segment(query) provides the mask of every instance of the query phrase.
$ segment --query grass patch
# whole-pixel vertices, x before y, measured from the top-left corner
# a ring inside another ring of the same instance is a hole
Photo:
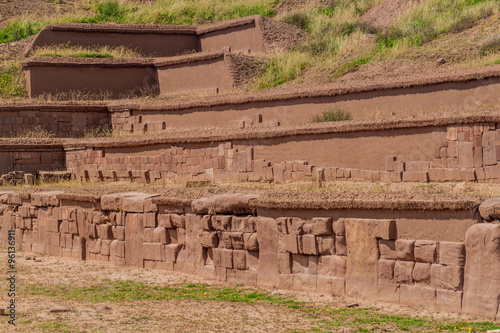
[[[59,320],[52,320],[41,323],[40,323],[36,325],[44,331],[51,332],[58,331],[56,332],[69,333],[79,333],[84,331],[77,330],[71,325],[67,323],[63,322]]]
[[[0,98],[6,98],[25,97],[27,93],[25,86],[25,76],[21,66],[20,60],[16,60],[12,61],[7,61],[0,65]]]
[[[338,69],[336,71],[333,75],[335,77],[339,77],[351,72],[358,70],[361,66],[370,62],[371,61],[371,57],[360,57],[360,58],[350,61],[347,63],[343,65]]]
[[[482,56],[486,55],[500,52],[500,32],[498,32],[488,36],[481,44],[479,51]]]
[[[24,129],[14,135],[14,137],[21,138],[25,138],[29,139],[36,138],[53,138],[57,136],[54,132],[44,129],[39,125],[29,129]]]
[[[55,46],[43,47],[38,47],[33,50],[33,56],[40,56],[63,57],[79,57],[102,58],[138,58],[144,56],[138,51],[122,46],[117,47],[103,46],[87,47],[77,46],[73,46],[65,44],[60,44]]]
[[[328,110],[324,111],[321,115],[316,116],[313,120],[313,122],[328,122],[343,121],[347,121],[352,119],[352,117],[350,113],[346,111],[344,111],[340,109],[337,109],[333,110]]]
[[[295,51],[293,52],[280,54],[267,63],[264,73],[255,80],[252,87],[256,90],[260,90],[275,87],[291,80],[295,79],[301,75],[305,69],[311,66],[311,61],[307,54],[299,51]]]

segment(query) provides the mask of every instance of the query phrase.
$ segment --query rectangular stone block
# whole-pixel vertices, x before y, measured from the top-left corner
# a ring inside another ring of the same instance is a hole
[[[379,239],[378,241],[379,247],[380,259],[394,260],[397,259],[395,247],[395,241],[393,240],[387,240]]]
[[[319,254],[324,255],[331,255],[335,254],[335,245],[334,236],[316,236],[316,239],[318,244],[318,248]]]
[[[156,219],[157,214],[155,213],[145,213],[144,222],[144,226],[147,227],[153,228],[157,227],[157,217]]]
[[[216,232],[203,231],[201,234],[200,240],[200,244],[204,247],[209,248],[216,248],[218,245],[218,237]]]
[[[317,292],[320,293],[330,295],[332,294],[332,278],[333,277],[329,276],[318,275],[317,278]]]
[[[431,285],[436,288],[440,289],[455,290],[462,290],[463,287],[464,271],[463,267],[457,266],[448,266],[437,264],[433,264],[430,269],[431,281]]]
[[[236,269],[241,270],[245,270],[246,268],[246,251],[240,250],[234,250],[232,255],[233,257],[233,268]]]
[[[400,285],[391,283],[389,282],[379,282],[377,286],[377,303],[399,304],[400,298]]]
[[[246,260],[247,270],[257,270],[259,266],[259,252],[255,251],[247,251],[246,256]]]
[[[414,242],[416,241],[410,240],[398,239],[395,244],[396,248],[396,255],[398,260],[407,261],[413,261],[414,259]]]
[[[46,231],[51,232],[58,233],[59,231],[59,229],[60,221],[56,219],[46,219],[45,221]]]
[[[403,305],[418,308],[423,308],[427,310],[434,310],[436,301],[436,289],[432,287],[416,285],[400,285],[400,305]]]
[[[294,275],[290,274],[280,274],[279,277],[279,289],[286,290],[293,290],[294,284]]]
[[[429,284],[430,282],[430,269],[431,265],[430,263],[416,262],[414,267],[413,270],[412,277],[414,282],[417,283]]]
[[[113,240],[110,244],[110,256],[115,257],[125,258],[125,243],[124,241]]]
[[[297,235],[285,235],[284,238],[285,248],[287,252],[295,254],[299,253]]]
[[[465,266],[465,244],[457,242],[439,242],[439,263],[443,265],[458,266]]]
[[[308,292],[316,292],[317,290],[317,276],[315,275],[303,274],[296,274],[294,277],[294,290]]]
[[[230,235],[231,240],[232,248],[236,250],[244,250],[244,245],[243,234],[239,232],[231,232]]]
[[[414,253],[415,261],[422,262],[431,263],[435,263],[436,257],[436,249],[437,245],[436,242],[432,241],[421,240],[417,240],[414,244]]]
[[[220,249],[221,262],[221,266],[224,268],[231,269],[233,268],[233,251],[228,249]]]
[[[315,235],[332,235],[333,232],[332,227],[332,219],[330,218],[313,218],[312,221],[312,234]]]
[[[166,261],[175,263],[177,262],[177,258],[183,246],[184,245],[178,244],[167,244],[169,245],[165,245],[165,257]]]
[[[302,235],[302,253],[310,255],[317,255],[319,254],[318,249],[316,238],[314,235]]]
[[[259,247],[258,241],[257,238],[257,233],[243,233],[244,247],[245,250],[250,251],[258,251]]]
[[[412,261],[401,261],[397,260],[394,266],[394,282],[402,284],[411,284],[413,281],[412,275],[414,266],[414,262]]]
[[[378,262],[378,280],[380,284],[381,280],[383,282],[392,282],[392,281],[394,277],[394,268],[396,261],[397,260],[391,260],[379,259]]]
[[[292,272],[292,255],[289,253],[278,253],[278,257],[279,271],[280,274],[291,274]]]
[[[143,258],[147,260],[152,260],[161,261],[162,259],[162,254],[161,256],[162,250],[162,245],[157,243],[143,243],[142,252],[143,254]]]
[[[396,223],[394,220],[374,220],[373,219],[375,236],[378,238],[385,240],[393,240],[395,239],[397,234]]]
[[[340,236],[336,235],[335,242],[336,255],[340,255],[344,256],[347,255],[347,248],[346,237],[344,236]]]
[[[344,296],[345,294],[345,278],[332,277],[332,294],[336,296]]]
[[[170,214],[158,214],[157,216],[158,226],[169,229],[167,228],[174,228],[174,226],[170,218]]]
[[[436,292],[437,292],[436,307],[436,311],[443,312],[454,312],[458,313],[461,312],[462,304],[462,291],[454,291],[441,289],[437,289]]]
[[[473,143],[471,142],[458,142],[458,152],[459,166],[462,168],[473,168],[474,166],[473,149]]]

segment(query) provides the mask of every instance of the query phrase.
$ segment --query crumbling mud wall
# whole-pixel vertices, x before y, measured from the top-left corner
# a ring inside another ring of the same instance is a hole
[[[35,174],[39,171],[60,170],[65,169],[65,153],[62,145],[41,145],[17,144],[14,146],[4,146],[0,147],[0,175],[6,174],[13,171],[20,171],[27,173]]]
[[[32,133],[36,132],[45,131],[57,136],[66,137],[76,137],[100,128],[110,128],[110,115],[106,106],[90,105],[67,105],[54,103],[56,104],[38,105],[4,105],[0,106],[0,136],[4,137],[15,136],[28,136]]]
[[[370,181],[403,182],[459,181],[500,182],[500,119],[496,117],[472,116],[436,119],[419,122],[359,123],[356,127],[348,123],[332,127],[298,128],[214,137],[193,137],[143,143],[136,142],[105,143],[85,146],[66,146],[66,166],[76,179],[86,181],[134,180],[145,182],[156,182],[180,177],[197,180],[226,179],[245,181],[273,181],[279,183],[290,181],[315,181],[345,179],[362,179]]]
[[[339,295],[372,302],[407,305],[445,312],[464,312],[500,320],[498,310],[500,290],[488,286],[498,285],[499,255],[498,236],[500,224],[474,224],[474,220],[491,220],[500,209],[498,202],[492,204],[492,209],[481,218],[469,208],[452,203],[433,203],[432,211],[442,216],[431,221],[436,225],[457,216],[456,211],[461,209],[465,218],[456,225],[468,225],[464,242],[459,240],[443,241],[445,232],[426,239],[402,237],[399,232],[400,219],[413,210],[421,210],[420,203],[411,203],[411,210],[401,210],[399,218],[378,219],[335,216],[340,212],[310,210],[311,218],[306,217],[297,210],[288,210],[285,217],[271,217],[262,210],[266,203],[251,195],[219,196],[194,200],[160,198],[150,194],[132,193],[105,195],[101,197],[67,195],[61,192],[20,193],[11,192],[1,194],[0,245],[5,246],[9,230],[15,230],[17,250],[88,260],[108,261],[115,264],[188,273],[219,281],[272,288],[288,289]],[[386,214],[393,214],[402,207],[394,205]],[[370,210],[369,203],[363,208]]]

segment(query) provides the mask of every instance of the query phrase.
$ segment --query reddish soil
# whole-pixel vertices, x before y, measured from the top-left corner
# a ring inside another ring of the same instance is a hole
[[[382,28],[386,28],[390,27],[395,20],[400,16],[404,14],[411,6],[420,2],[420,0],[385,0],[378,5],[373,7],[364,14],[361,18],[361,20],[372,25],[376,27]]]

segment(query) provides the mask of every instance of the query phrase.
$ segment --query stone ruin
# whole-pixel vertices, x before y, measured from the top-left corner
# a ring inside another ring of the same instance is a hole
[[[83,60],[28,57],[24,63],[30,97],[76,91],[107,90],[116,101],[5,104],[0,107],[0,135],[10,137],[21,129],[40,128],[57,134],[57,138],[39,139],[6,138],[0,150],[0,173],[4,182],[32,184],[36,177],[43,180],[68,178],[84,183],[126,181],[144,183],[187,182],[191,184],[219,181],[284,183],[363,180],[386,182],[500,182],[500,112],[440,113],[443,108],[461,110],[480,103],[498,104],[500,93],[500,65],[411,81],[359,86],[225,94],[248,80],[247,66],[258,66],[255,55],[279,48],[281,39],[299,40],[302,33],[294,29],[275,29],[280,23],[259,17],[250,17],[203,27],[120,26],[60,24],[48,26],[39,33],[25,55],[30,56],[34,47],[60,44],[126,46],[140,49],[146,58],[117,60]],[[138,193],[127,193],[98,196],[68,194],[61,192],[35,192],[28,190],[2,192],[0,196],[0,245],[5,246],[8,230],[15,229],[18,249],[85,260],[108,261],[115,264],[183,272],[225,282],[340,295],[367,301],[473,314],[500,321],[500,223],[500,205],[497,199],[482,202],[401,200],[396,202],[343,200],[326,200],[317,202],[266,200],[250,195],[231,195],[191,200]],[[312,118],[334,108],[342,108],[361,118],[375,109],[386,116],[416,108],[425,109],[429,115],[311,125]],[[120,99],[157,85],[161,96],[191,94],[191,98],[160,100],[124,100]],[[85,131],[103,128],[134,135],[90,140],[83,138]]]

